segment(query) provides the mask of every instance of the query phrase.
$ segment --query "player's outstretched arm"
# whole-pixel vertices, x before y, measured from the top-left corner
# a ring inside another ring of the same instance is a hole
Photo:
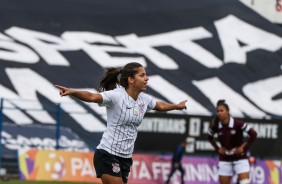
[[[65,96],[72,96],[79,99],[83,101],[90,102],[98,103],[102,103],[102,101],[103,99],[101,94],[97,93],[93,93],[86,91],[84,91],[76,90],[59,85],[53,85],[56,87],[60,90],[60,94],[62,97]]]
[[[168,103],[168,102],[159,101],[157,102],[155,107],[154,110],[161,111],[179,110],[187,109],[187,108],[186,104],[187,100],[184,100],[177,104]]]

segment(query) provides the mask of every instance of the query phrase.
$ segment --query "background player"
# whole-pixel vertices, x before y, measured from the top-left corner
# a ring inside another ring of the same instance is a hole
[[[230,184],[234,170],[238,177],[240,184],[249,184],[250,182],[249,176],[250,166],[246,153],[251,145],[255,140],[258,134],[250,127],[246,123],[234,118],[230,116],[229,111],[229,106],[225,102],[225,100],[219,100],[216,107],[217,115],[215,119],[213,120],[209,129],[209,134],[208,139],[219,155],[219,179],[221,184]],[[248,133],[249,137],[248,142],[243,142],[243,132]],[[218,146],[213,135],[217,134],[220,146]]]

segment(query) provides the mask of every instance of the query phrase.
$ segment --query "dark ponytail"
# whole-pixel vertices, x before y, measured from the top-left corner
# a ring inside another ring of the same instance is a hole
[[[105,73],[103,77],[100,79],[100,83],[99,87],[100,91],[106,91],[111,90],[116,88],[119,84],[118,76],[120,72],[120,70],[116,68],[108,68]]]
[[[220,120],[219,120],[218,116],[215,116],[212,120],[210,124],[210,126],[213,130],[214,129],[218,127],[218,124]]]
[[[125,65],[122,69],[114,68],[108,68],[105,73],[103,77],[100,79],[100,83],[99,87],[100,91],[106,91],[115,89],[118,86],[122,86],[125,88],[129,87],[128,86],[128,77],[130,77],[134,78],[135,75],[138,71],[140,67],[144,67],[140,64],[135,62],[133,62]],[[119,75],[120,73],[120,77]]]

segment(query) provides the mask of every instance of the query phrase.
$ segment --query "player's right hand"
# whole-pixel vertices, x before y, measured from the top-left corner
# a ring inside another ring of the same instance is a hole
[[[53,85],[56,87],[59,89],[60,89],[60,95],[62,96],[66,96],[71,94],[72,90],[66,87],[58,85]]]

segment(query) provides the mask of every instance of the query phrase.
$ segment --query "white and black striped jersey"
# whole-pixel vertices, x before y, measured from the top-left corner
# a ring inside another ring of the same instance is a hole
[[[134,149],[134,145],[137,135],[137,127],[140,125],[146,111],[152,110],[156,106],[156,101],[152,97],[144,93],[140,93],[136,101],[131,97],[127,93],[123,87],[119,87],[113,90],[103,92],[99,93],[103,96],[103,101],[99,106],[106,106],[107,112],[107,126],[106,130],[103,134],[102,138],[99,145],[98,144],[97,149],[103,149],[112,154],[118,156],[125,158],[131,158]]]

